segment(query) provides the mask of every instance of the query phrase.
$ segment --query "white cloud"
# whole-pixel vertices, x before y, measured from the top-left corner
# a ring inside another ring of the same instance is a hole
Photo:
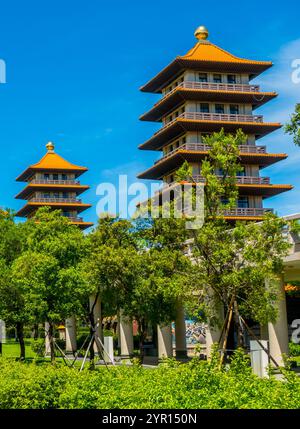
[[[300,39],[297,39],[288,43],[282,47],[280,49],[277,54],[274,55],[274,66],[267,72],[263,75],[258,77],[257,79],[264,90],[273,91],[275,90],[279,93],[280,97],[288,97],[295,102],[299,102],[300,92],[300,83],[297,84],[292,81],[292,74],[295,69],[291,66],[293,61],[300,58]],[[286,103],[283,110],[284,115],[286,115],[287,108]]]

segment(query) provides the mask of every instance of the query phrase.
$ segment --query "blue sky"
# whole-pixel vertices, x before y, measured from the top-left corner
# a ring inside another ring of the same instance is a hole
[[[139,87],[166,65],[177,55],[186,53],[196,42],[192,32],[201,24],[208,26],[210,41],[239,56],[260,60],[272,60],[276,66],[256,79],[263,89],[279,91],[279,97],[256,111],[265,116],[265,120],[286,121],[300,97],[300,84],[296,85],[291,82],[291,61],[300,57],[299,8],[297,1],[291,1],[283,8],[276,7],[276,3],[252,0],[237,7],[229,2],[207,4],[196,2],[189,4],[177,1],[95,1],[15,1],[1,2],[0,29],[0,58],[5,60],[7,68],[7,84],[0,85],[0,143],[1,147],[0,170],[0,207],[21,208],[22,201],[14,200],[14,196],[23,186],[15,181],[15,177],[29,165],[38,161],[45,153],[45,145],[49,139],[55,142],[57,152],[70,161],[88,167],[88,171],[81,180],[92,188],[84,194],[84,200],[94,205],[85,215],[86,220],[96,221],[97,184],[106,181],[115,181],[118,174],[128,174],[130,182],[134,181],[136,174],[150,166],[159,154],[152,152],[138,151],[137,146],[148,138],[157,129],[157,125],[139,121],[138,117],[157,100],[157,96],[139,92]],[[289,159],[264,170],[261,175],[271,175],[273,183],[292,183],[295,190],[265,201],[265,207],[274,207],[280,215],[300,212],[300,181],[299,177],[300,149],[294,147],[289,136],[285,136],[282,131],[277,131],[260,140],[258,144],[267,144],[270,152],[288,152]]]

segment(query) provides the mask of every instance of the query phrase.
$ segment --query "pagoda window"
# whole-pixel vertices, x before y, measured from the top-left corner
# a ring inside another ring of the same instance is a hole
[[[203,113],[209,113],[209,104],[207,103],[200,103],[200,112]]]
[[[68,179],[67,174],[64,174],[64,172],[61,176],[62,180],[67,180]]]
[[[239,114],[239,106],[237,105],[230,105],[230,114]]]
[[[246,176],[246,172],[244,167],[243,170],[242,170],[238,172],[237,171],[237,176],[240,177]]]
[[[59,174],[55,173],[53,175],[53,180],[58,180],[58,175]]]
[[[62,195],[63,198],[67,199],[69,196],[70,195],[66,192],[63,192]]]
[[[225,109],[223,104],[216,104],[215,107],[215,113],[222,114],[224,114]]]
[[[222,205],[226,205],[229,204],[229,200],[227,198],[223,197],[222,196],[220,200]]]
[[[47,198],[45,199],[50,198],[50,193],[49,192],[45,192],[42,194],[44,199],[45,198]]]
[[[60,198],[60,196],[59,192],[54,192],[53,194],[53,198]]]
[[[50,176],[48,173],[44,173],[43,177],[45,180],[49,180]]]
[[[200,141],[201,143],[205,143],[205,138],[210,136],[210,133],[201,133],[200,137]]]
[[[227,82],[230,84],[236,84],[236,75],[230,74],[228,74],[227,77]]]
[[[218,168],[215,170],[215,174],[218,176],[224,176],[224,170],[222,168]]]
[[[208,80],[208,78],[207,73],[199,73],[198,77],[198,81],[201,82],[207,82]]]
[[[220,83],[222,82],[222,78],[221,74],[214,74],[213,77],[213,82],[216,83]]]
[[[237,207],[240,208],[249,208],[249,200],[247,196],[240,196],[237,202]]]

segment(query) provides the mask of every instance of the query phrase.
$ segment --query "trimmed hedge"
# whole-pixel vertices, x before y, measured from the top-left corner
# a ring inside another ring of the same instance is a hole
[[[253,375],[246,359],[241,352],[237,352],[231,364],[229,369],[220,371],[211,363],[193,361],[188,364],[179,364],[172,360],[163,364],[156,369],[147,369],[137,366],[128,367],[124,366],[106,368],[102,367],[94,371],[85,370],[79,374],[78,369],[72,369],[59,365],[54,367],[49,364],[21,363],[0,358],[0,409],[19,408],[72,408],[103,408],[107,409],[126,408],[236,408],[300,408],[300,379],[293,372],[287,372],[287,377],[285,381],[278,381],[273,378],[267,379],[260,379]]]

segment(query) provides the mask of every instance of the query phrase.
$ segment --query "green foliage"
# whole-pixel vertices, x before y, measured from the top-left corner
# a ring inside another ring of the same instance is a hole
[[[185,160],[181,167],[177,170],[175,176],[175,180],[176,182],[187,181],[193,181],[192,176],[192,168],[190,164],[186,161]]]
[[[31,342],[31,348],[32,350],[37,356],[42,357],[44,356],[45,352],[45,340],[44,338],[40,338]]]
[[[205,203],[206,215],[210,218],[220,217],[222,214],[222,209],[226,209],[236,207],[236,201],[238,197],[238,189],[236,185],[236,175],[244,169],[240,164],[239,159],[239,145],[245,144],[247,137],[241,130],[237,130],[236,135],[225,133],[223,128],[220,132],[216,132],[204,138],[204,142],[211,147],[208,157],[202,162],[201,169],[201,174],[205,179],[206,184],[205,189]]]
[[[80,373],[75,369],[64,367],[53,367],[48,365],[28,364],[23,364],[0,359],[0,409],[19,408],[109,409],[130,408],[158,409],[165,408],[175,409],[218,408],[242,409],[263,408],[300,408],[300,379],[295,374],[286,371],[286,382],[277,381],[273,378],[267,379],[259,379],[251,373],[248,360],[241,351],[237,351],[232,359],[230,367],[227,371],[218,369],[209,363],[194,360],[187,364],[179,364],[171,360],[167,360],[156,369],[146,369],[141,367],[137,361],[132,367],[120,366],[107,369],[103,367],[91,372],[87,370]]]
[[[300,103],[297,103],[295,107],[295,112],[291,115],[290,122],[287,123],[284,127],[285,134],[286,133],[292,135],[293,139],[295,145],[300,146]]]
[[[276,301],[280,299],[277,278],[281,273],[283,268],[282,258],[287,254],[290,246],[284,238],[282,232],[285,226],[285,221],[272,214],[268,214],[262,223],[248,223],[243,222],[237,223],[235,227],[229,228],[224,221],[220,220],[207,221],[202,228],[194,232],[194,247],[193,254],[196,262],[191,272],[195,289],[199,291],[199,299],[195,309],[199,311],[199,303],[201,308],[213,323],[213,318],[218,312],[216,311],[217,303],[221,302],[226,308],[234,295],[239,305],[239,313],[246,318],[250,318],[263,324],[276,319]]]
[[[300,356],[300,344],[295,344],[297,343],[290,342],[289,345],[289,353],[291,357],[293,357]]]

